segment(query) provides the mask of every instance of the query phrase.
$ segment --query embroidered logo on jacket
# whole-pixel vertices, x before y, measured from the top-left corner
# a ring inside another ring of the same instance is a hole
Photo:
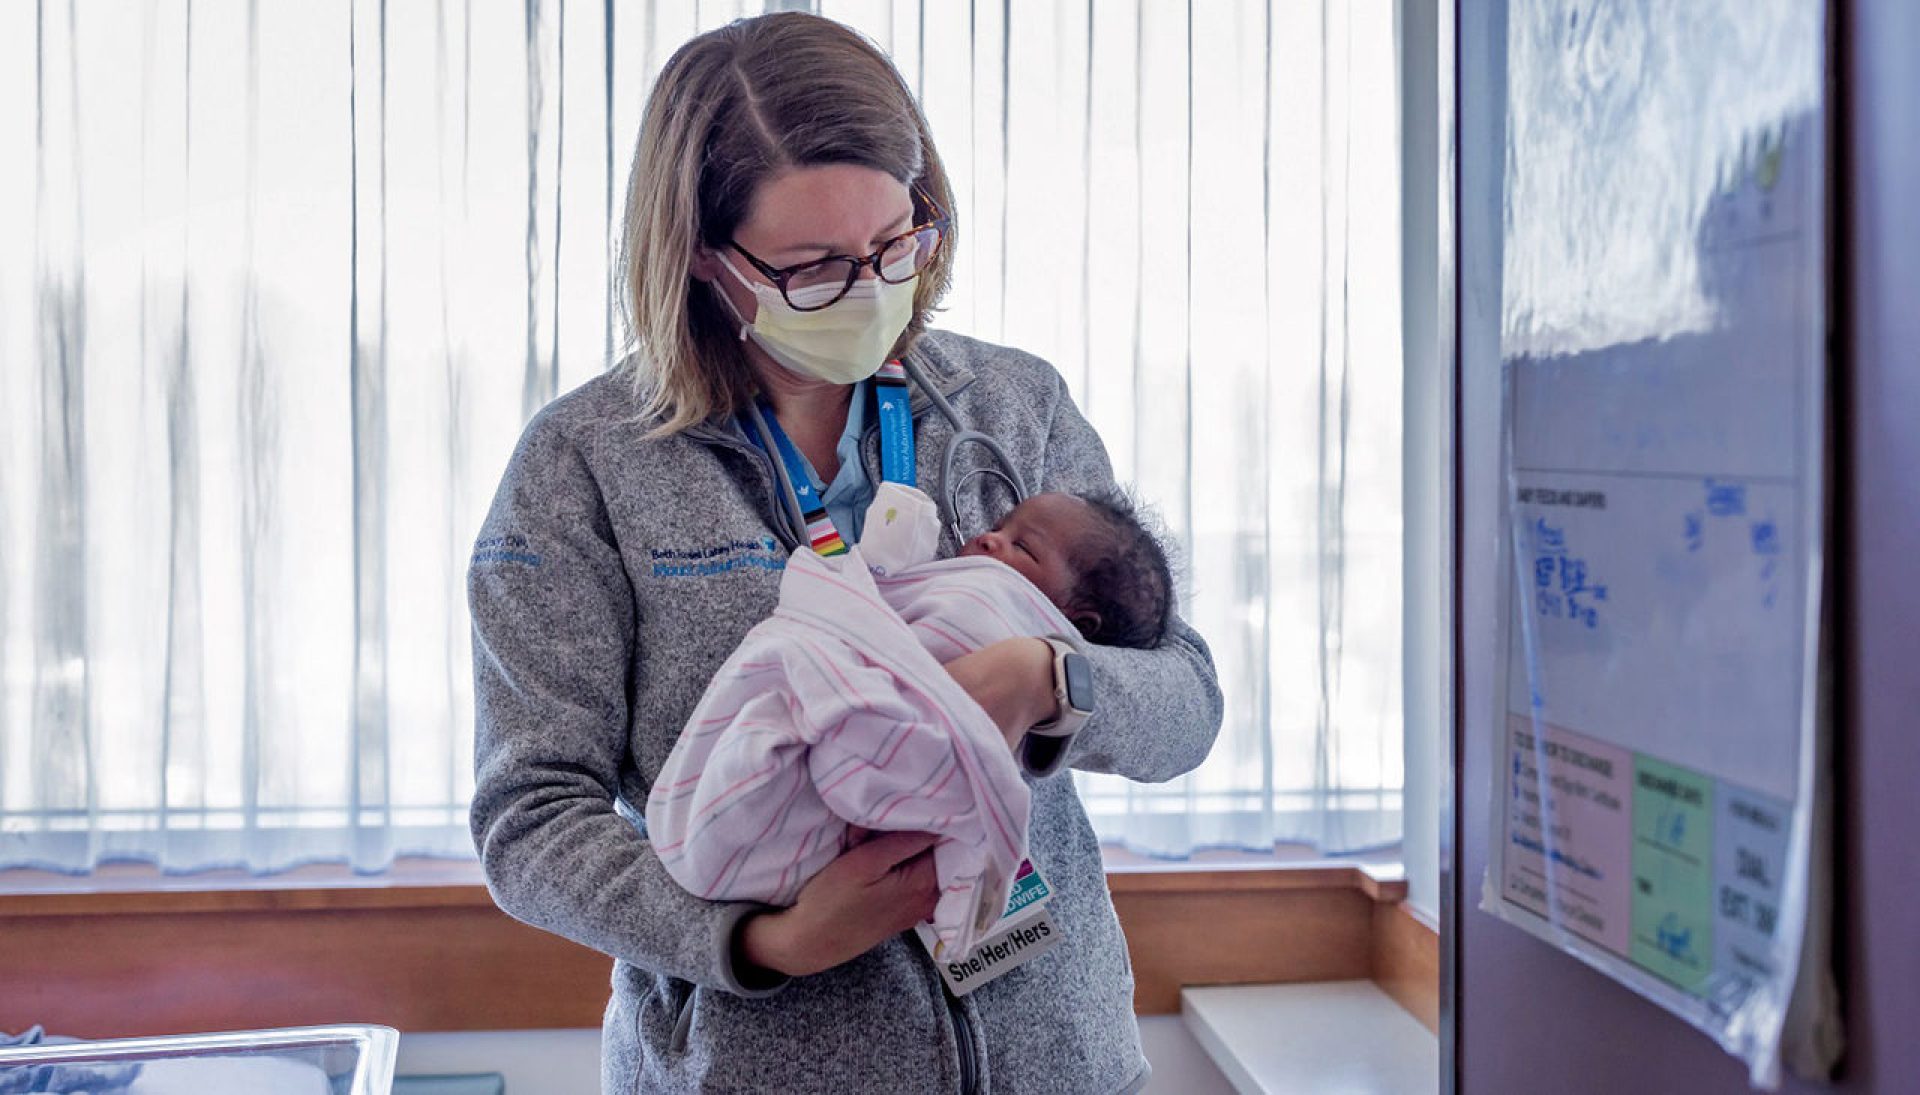
[[[656,548],[651,550],[653,576],[674,578],[709,576],[744,568],[778,571],[784,570],[787,561],[779,543],[771,537],[763,537],[757,540],[729,540],[719,544],[681,548]]]
[[[542,565],[541,556],[528,550],[530,546],[528,540],[522,536],[509,534],[481,539],[476,544],[471,560],[472,565],[495,563],[514,563],[537,567]]]

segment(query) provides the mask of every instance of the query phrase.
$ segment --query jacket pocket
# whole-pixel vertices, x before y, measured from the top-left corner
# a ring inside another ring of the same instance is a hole
[[[655,979],[623,964],[616,966],[612,995],[603,1020],[601,1090],[619,1095],[638,1095],[642,1090],[642,1068],[645,1055],[645,1012],[653,1003],[658,987]]]
[[[667,1046],[669,1053],[678,1054],[685,1052],[690,1036],[697,986],[689,982],[674,979],[669,982],[671,1010],[674,1018]]]

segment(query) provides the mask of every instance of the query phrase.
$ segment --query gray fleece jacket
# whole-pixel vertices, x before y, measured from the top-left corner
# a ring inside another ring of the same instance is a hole
[[[833,969],[759,992],[744,986],[730,963],[734,927],[754,906],[703,901],[677,886],[650,847],[637,811],[707,682],[749,629],[775,607],[783,562],[795,544],[779,514],[773,466],[733,423],[716,420],[671,437],[646,439],[626,379],[608,373],[555,400],[525,427],[474,549],[469,575],[476,687],[476,788],[470,823],[494,900],[512,916],[615,957],[612,994],[604,1019],[603,1080],[606,1092],[1107,1093],[1136,1089],[1148,1075],[1132,1007],[1133,978],[1092,829],[1067,773],[1032,781],[1031,858],[1056,891],[1050,907],[1064,942],[956,1002],[910,932]],[[1191,770],[1208,754],[1222,715],[1211,655],[1198,635],[1178,620],[1157,650],[1085,647],[1095,671],[1096,712],[1071,745],[1070,766],[1159,782]],[[1106,452],[1051,366],[1029,355],[942,332],[919,339],[911,358],[971,426],[998,438],[1031,487],[1075,491],[1112,485]],[[939,495],[941,455],[953,430],[917,388],[913,395],[920,485]],[[967,477],[959,504],[963,527],[981,528],[1009,504],[992,476]],[[880,481],[877,429],[869,427],[861,453],[874,482]],[[962,468],[985,456],[963,445]]]

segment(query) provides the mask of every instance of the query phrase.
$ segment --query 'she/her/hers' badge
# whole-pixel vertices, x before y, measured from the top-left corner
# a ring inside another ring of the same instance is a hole
[[[1029,860],[1023,861],[1012,886],[1006,910],[991,932],[965,957],[934,962],[951,992],[959,997],[1029,961],[1058,944],[1063,934],[1045,907],[1052,895],[1051,888]],[[929,954],[934,954],[937,940],[928,924],[916,925],[916,933]]]

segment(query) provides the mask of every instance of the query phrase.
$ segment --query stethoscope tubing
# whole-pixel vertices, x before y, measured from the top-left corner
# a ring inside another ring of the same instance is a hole
[[[1030,497],[1023,478],[1001,444],[989,435],[966,427],[944,395],[922,376],[917,365],[904,358],[902,362],[908,375],[930,400],[954,430],[943,451],[941,463],[942,494],[940,500],[947,525],[958,541],[961,537],[957,508],[957,490],[966,480],[981,474],[997,476],[1011,488],[1016,505]],[[975,467],[960,476],[954,473],[961,446],[969,443],[978,444],[987,450],[999,467]]]
[[[806,522],[797,500],[798,494],[782,460],[775,455],[779,450],[756,400],[749,402],[747,408],[764,452],[773,470],[777,494],[788,526],[787,530],[797,546],[807,544]]]

